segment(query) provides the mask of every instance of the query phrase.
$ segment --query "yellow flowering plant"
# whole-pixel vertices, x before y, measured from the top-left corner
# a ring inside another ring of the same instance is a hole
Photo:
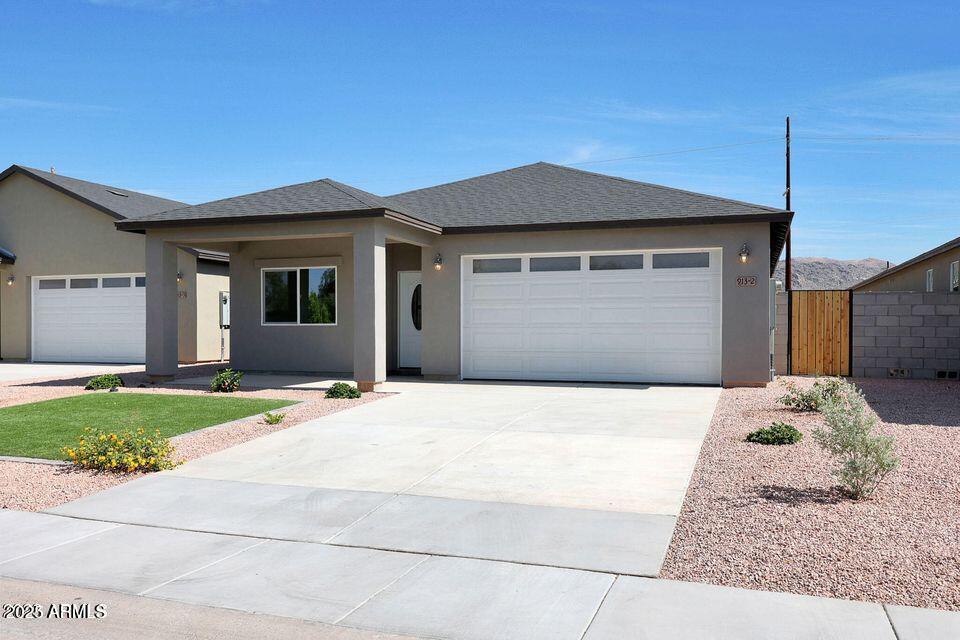
[[[169,439],[164,437],[157,431],[150,437],[142,427],[133,432],[129,430],[119,433],[108,432],[98,428],[86,427],[79,437],[76,445],[63,447],[62,451],[65,457],[76,466],[83,468],[118,472],[157,471],[173,468],[177,463],[172,459],[173,447]]]

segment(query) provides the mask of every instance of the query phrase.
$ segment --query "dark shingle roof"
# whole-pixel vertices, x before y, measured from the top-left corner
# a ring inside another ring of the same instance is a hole
[[[16,260],[16,255],[12,252],[0,246],[0,264],[15,264]]]
[[[943,244],[895,266],[889,268],[850,287],[851,290],[858,290],[864,287],[918,263],[956,248],[960,248],[960,236]]]
[[[142,223],[152,223],[175,224],[182,221],[236,222],[267,220],[284,217],[333,217],[337,214],[378,215],[388,209],[405,215],[404,207],[389,202],[384,198],[330,179],[321,180],[286,186],[157,213],[143,216],[123,227],[129,227]]]
[[[518,227],[547,225],[611,223],[630,221],[664,221],[752,217],[765,214],[786,214],[783,210],[575,169],[548,163],[540,162],[499,172],[394,195],[386,198],[396,206],[402,206],[448,231],[465,230],[481,230],[485,227]]]
[[[116,187],[86,181],[15,164],[0,173],[0,181],[15,173],[26,175],[100,210],[118,219],[132,218],[184,206],[184,203]]]

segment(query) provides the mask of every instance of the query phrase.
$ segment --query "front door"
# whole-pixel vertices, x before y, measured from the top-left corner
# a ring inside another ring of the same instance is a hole
[[[422,317],[421,310],[422,282],[421,271],[400,271],[399,275],[398,312],[398,339],[399,345],[398,364],[399,368],[419,368],[421,364]]]

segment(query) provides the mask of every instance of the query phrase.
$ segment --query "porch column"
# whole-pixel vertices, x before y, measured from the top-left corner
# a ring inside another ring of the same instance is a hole
[[[385,230],[374,221],[353,234],[354,272],[354,377],[360,390],[366,392],[374,390],[376,384],[386,381],[386,271]]]
[[[178,321],[177,246],[146,234],[146,292],[146,373],[151,380],[160,381],[173,379],[177,371],[178,363]]]

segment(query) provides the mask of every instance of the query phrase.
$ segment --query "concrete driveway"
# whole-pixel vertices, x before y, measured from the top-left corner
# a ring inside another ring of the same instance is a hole
[[[716,388],[399,383],[386,385],[396,396],[287,429],[155,475],[59,507],[50,514],[0,513],[0,527],[15,532],[0,543],[0,575],[17,579],[51,582],[417,637],[464,639],[509,638],[690,638],[788,637],[847,638],[893,638],[887,614],[877,605],[655,580],[694,464],[720,392]],[[718,627],[716,617],[735,616]]]
[[[121,365],[99,364],[69,363],[46,363],[16,362],[2,361],[0,365],[0,383],[4,383],[40,379],[52,379],[56,378],[71,379],[86,376],[93,376],[108,373],[114,373],[143,370],[143,365]]]

